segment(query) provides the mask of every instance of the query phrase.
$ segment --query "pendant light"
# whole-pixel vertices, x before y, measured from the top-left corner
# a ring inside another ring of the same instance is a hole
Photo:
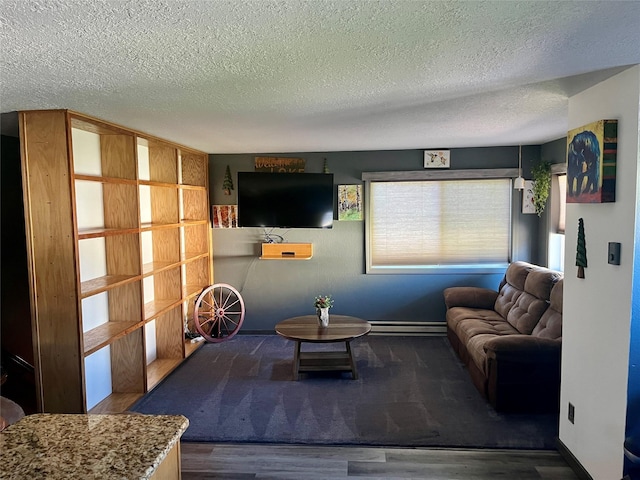
[[[525,185],[525,181],[521,174],[522,170],[521,159],[521,144],[519,147],[519,161],[518,172],[518,176],[514,181],[514,189],[519,190],[523,190]]]

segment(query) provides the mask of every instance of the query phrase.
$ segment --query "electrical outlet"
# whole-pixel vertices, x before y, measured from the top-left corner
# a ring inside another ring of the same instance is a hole
[[[573,424],[574,424],[575,416],[575,408],[573,404],[569,402],[568,405],[568,420]]]

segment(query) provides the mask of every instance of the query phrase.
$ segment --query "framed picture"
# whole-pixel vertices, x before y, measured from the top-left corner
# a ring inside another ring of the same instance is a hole
[[[212,224],[213,228],[237,228],[237,205],[212,205]]]
[[[344,221],[363,220],[362,193],[362,185],[338,185],[338,221]]]
[[[617,146],[617,120],[600,120],[568,132],[567,139],[567,203],[602,203],[615,202]]]
[[[524,187],[522,194],[522,214],[536,214],[535,207],[533,200],[534,200],[534,194],[533,189],[534,181],[530,180],[525,180]]]
[[[424,168],[450,168],[450,150],[424,150]]]

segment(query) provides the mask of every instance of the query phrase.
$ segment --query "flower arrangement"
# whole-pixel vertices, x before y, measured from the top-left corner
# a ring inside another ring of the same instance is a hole
[[[330,295],[325,295],[323,296],[317,296],[315,297],[314,306],[316,309],[323,308],[329,308],[333,306],[333,302],[334,302]]]

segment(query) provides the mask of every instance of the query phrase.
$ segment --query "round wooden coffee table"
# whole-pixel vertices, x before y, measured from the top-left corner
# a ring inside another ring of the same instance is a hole
[[[350,343],[353,339],[369,334],[371,327],[370,322],[354,317],[338,315],[331,315],[328,328],[319,326],[317,316],[309,315],[291,318],[278,323],[275,328],[276,333],[288,339],[295,341],[295,345],[293,365],[293,378],[297,381],[300,372],[317,371],[350,371],[354,380],[358,378],[356,366],[352,353]],[[326,343],[345,342],[346,351],[301,352],[302,342],[319,343]]]

